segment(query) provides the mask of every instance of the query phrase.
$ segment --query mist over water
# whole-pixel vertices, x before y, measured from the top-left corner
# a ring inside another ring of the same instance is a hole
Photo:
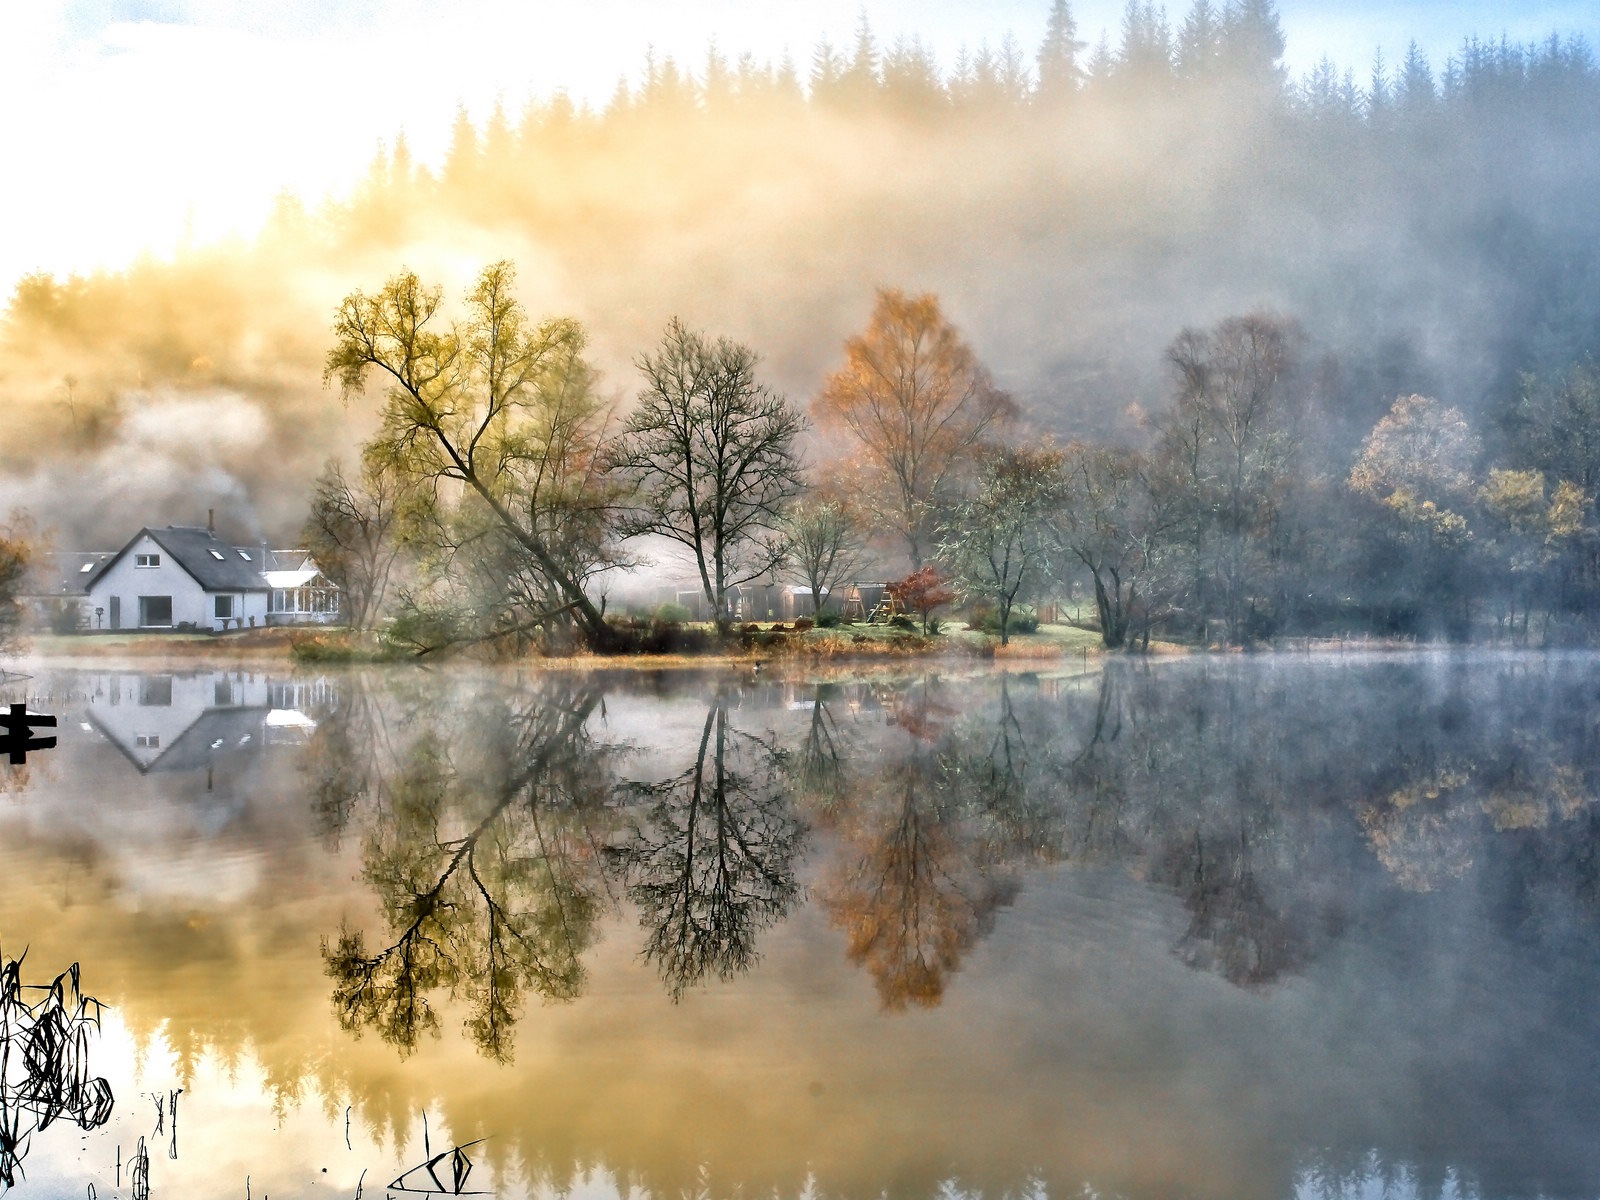
[[[828,683],[755,681],[735,674],[253,676],[250,672],[52,672],[29,686],[30,702],[62,714],[62,746],[5,775],[0,933],[43,973],[81,961],[84,991],[110,1006],[89,1067],[117,1088],[117,1114],[103,1131],[36,1136],[22,1161],[30,1180],[109,1183],[114,1147],[150,1134],[146,1093],[183,1089],[180,1154],[151,1161],[152,1194],[226,1191],[248,1174],[269,1195],[392,1180],[420,1160],[424,1111],[434,1152],[478,1138],[475,1178],[509,1196],[587,1184],[601,1193],[1012,1195],[1356,1196],[1385,1179],[1396,1196],[1592,1196],[1600,1189],[1591,995],[1600,966],[1594,863],[1596,694],[1593,655],[1472,654],[1201,659],[1072,675],[923,675]]]

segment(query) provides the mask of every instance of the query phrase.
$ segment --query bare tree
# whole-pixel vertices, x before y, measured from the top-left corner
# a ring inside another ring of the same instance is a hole
[[[554,318],[532,328],[513,292],[514,270],[502,261],[486,268],[467,297],[467,320],[443,328],[440,289],[427,287],[409,270],[394,277],[374,296],[354,291],[341,305],[334,325],[335,345],[327,356],[323,380],[338,379],[345,395],[361,391],[373,369],[389,381],[382,432],[370,450],[390,468],[429,490],[442,505],[456,488],[484,510],[482,520],[520,548],[527,568],[538,573],[551,599],[549,608],[520,616],[519,626],[548,625],[570,615],[594,649],[614,649],[617,638],[584,588],[586,574],[605,553],[610,502],[596,465],[606,413],[591,391],[593,375],[581,358],[586,337],[574,321]],[[578,545],[564,539],[575,529],[585,535]]]
[[[1148,610],[1149,584],[1164,542],[1164,514],[1153,504],[1139,455],[1120,448],[1073,443],[1064,450],[1062,503],[1055,508],[1049,534],[1058,554],[1067,559],[1065,566],[1087,569],[1093,586],[1102,645],[1110,650],[1127,644],[1135,610],[1143,596]]]
[[[842,498],[822,495],[806,499],[793,508],[786,523],[788,565],[800,573],[812,591],[813,616],[820,616],[825,597],[860,568],[864,553],[860,522],[851,504]]]
[[[1010,620],[1015,604],[1042,588],[1048,576],[1049,544],[1046,535],[1046,519],[1059,507],[1062,491],[1062,452],[1049,448],[1000,450],[986,457],[976,492],[952,511],[939,547],[939,558],[948,565],[965,596],[993,600],[997,608],[1001,645],[1009,644]]]
[[[396,530],[401,492],[398,480],[370,456],[363,456],[359,478],[351,484],[338,460],[331,458],[316,482],[311,509],[301,536],[320,570],[341,589],[345,619],[352,629],[370,629],[381,612],[400,545]]]
[[[905,542],[913,568],[920,567],[936,527],[941,506],[949,500],[969,453],[989,432],[1013,418],[1017,409],[1009,396],[997,388],[955,328],[943,316],[934,294],[910,297],[895,289],[882,289],[865,333],[846,342],[846,366],[829,376],[811,408],[821,425],[845,429],[857,439],[887,503],[886,522]]]
[[[1162,503],[1181,519],[1181,540],[1189,558],[1191,598],[1200,615],[1219,609],[1230,641],[1243,640],[1246,620],[1265,575],[1269,545],[1277,520],[1279,499],[1297,452],[1286,392],[1300,332],[1291,322],[1264,313],[1226,319],[1209,331],[1185,329],[1166,351],[1179,383],[1174,407],[1159,424],[1152,476]]]
[[[731,623],[730,589],[774,570],[786,553],[783,532],[787,506],[799,490],[800,467],[795,442],[805,423],[782,396],[756,382],[754,352],[723,337],[714,342],[672,320],[655,355],[642,355],[638,363],[647,385],[613,454],[613,466],[635,484],[636,505],[620,525],[625,535],[659,535],[687,547],[694,556],[706,598],[722,631]]]

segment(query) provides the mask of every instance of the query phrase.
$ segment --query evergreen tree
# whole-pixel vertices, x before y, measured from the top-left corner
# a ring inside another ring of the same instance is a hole
[[[1140,90],[1161,90],[1170,78],[1172,67],[1171,33],[1164,11],[1148,0],[1129,0],[1124,13],[1122,44],[1117,72],[1125,82]]]
[[[477,185],[481,168],[481,153],[477,132],[468,115],[464,106],[458,106],[443,170],[443,178],[446,185],[453,188],[470,190]]]
[[[1399,108],[1408,113],[1416,114],[1431,110],[1437,98],[1432,73],[1427,59],[1415,40],[1409,42],[1396,85],[1396,102]]]
[[[1053,0],[1044,37],[1037,56],[1038,85],[1037,94],[1043,101],[1052,102],[1078,92],[1084,74],[1076,59],[1086,44],[1077,38],[1077,27],[1068,0]]]
[[[1223,24],[1220,16],[1209,0],[1195,0],[1177,36],[1175,69],[1180,77],[1190,81],[1206,78],[1215,73],[1221,61]]]
[[[813,52],[808,82],[810,95],[813,100],[830,101],[838,97],[844,73],[844,65],[841,58],[825,36],[817,45]]]
[[[880,58],[875,37],[872,32],[866,11],[864,7],[860,11],[854,48],[848,65],[844,71],[841,83],[847,98],[858,105],[869,102],[880,86]]]
[[[1222,27],[1222,56],[1229,70],[1239,79],[1255,83],[1272,90],[1279,90],[1285,85],[1286,73],[1281,63],[1286,44],[1274,3],[1270,0],[1232,0],[1224,12]]]
[[[1108,34],[1103,30],[1096,46],[1087,63],[1085,73],[1085,90],[1098,93],[1106,90],[1116,75],[1118,64],[1117,57],[1112,49]]]

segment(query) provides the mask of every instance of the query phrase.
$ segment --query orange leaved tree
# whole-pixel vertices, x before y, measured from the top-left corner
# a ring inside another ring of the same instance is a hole
[[[870,501],[885,526],[904,539],[912,567],[920,567],[934,536],[941,505],[950,498],[971,449],[995,428],[1013,420],[1017,410],[1009,395],[997,387],[955,328],[944,318],[935,295],[909,296],[897,289],[880,289],[866,331],[846,342],[846,365],[828,377],[811,410],[821,428],[846,430],[857,441],[875,491]]]

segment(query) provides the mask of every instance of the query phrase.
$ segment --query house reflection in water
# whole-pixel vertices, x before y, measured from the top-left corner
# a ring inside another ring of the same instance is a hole
[[[317,726],[315,715],[335,706],[336,692],[326,679],[276,679],[257,671],[233,670],[184,673],[104,673],[94,676],[87,690],[89,699],[86,715],[91,725],[115,745],[141,773],[211,769],[223,761],[252,755],[265,745],[306,743]]]

